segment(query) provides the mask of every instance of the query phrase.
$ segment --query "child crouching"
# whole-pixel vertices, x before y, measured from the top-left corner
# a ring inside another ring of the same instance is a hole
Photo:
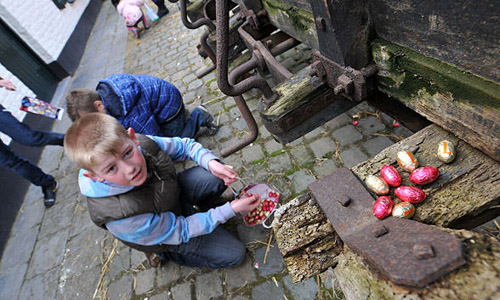
[[[117,120],[105,114],[89,113],[74,122],[66,134],[64,143],[67,156],[82,168],[78,178],[81,193],[87,197],[88,208],[91,219],[97,225],[109,231],[117,238],[129,246],[147,254],[158,253],[176,263],[194,267],[226,268],[240,264],[244,258],[246,250],[244,244],[218,225],[224,223],[237,213],[251,211],[259,205],[261,199],[258,195],[229,202],[204,212],[196,212],[192,206],[208,207],[219,198],[228,185],[236,181],[238,174],[230,168],[224,165],[209,151],[193,140],[186,138],[168,138],[153,136],[136,135],[131,129],[125,130]],[[177,174],[172,160],[184,160],[188,158],[193,160],[200,166],[192,167]]]
[[[133,33],[136,38],[140,38],[140,34],[138,26],[141,21],[145,29],[149,29],[149,26],[146,20],[146,18],[141,9],[144,4],[144,0],[120,0],[115,6],[118,12],[124,19],[126,23],[128,30]],[[113,4],[117,3],[115,1]]]

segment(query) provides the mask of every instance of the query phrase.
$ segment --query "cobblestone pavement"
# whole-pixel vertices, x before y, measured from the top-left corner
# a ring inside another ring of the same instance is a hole
[[[93,225],[89,218],[84,197],[79,194],[77,184],[77,167],[64,156],[63,149],[56,147],[45,147],[39,166],[54,175],[59,183],[57,202],[51,209],[44,209],[39,188],[31,187],[26,196],[13,228],[0,265],[0,299],[166,299],[339,299],[343,296],[336,286],[332,271],[328,270],[319,276],[298,284],[292,283],[275,242],[270,239],[270,231],[260,227],[245,227],[240,216],[223,225],[239,236],[248,246],[248,255],[243,264],[237,268],[221,270],[181,267],[168,261],[157,269],[149,267],[143,254],[124,246],[107,233]],[[214,72],[199,80],[194,73],[210,65],[198,56],[196,48],[203,29],[189,30],[183,27],[177,5],[166,2],[171,13],[156,23],[137,40],[129,36],[122,21],[109,1],[105,1],[89,40],[80,65],[70,84],[70,88],[95,88],[99,79],[118,72],[154,75],[172,82],[181,90],[186,105],[190,110],[204,102],[221,127],[214,136],[200,135],[197,140],[217,153],[246,134],[247,128],[232,98],[224,95],[218,89]],[[278,144],[263,126],[256,110],[259,94],[252,90],[244,96],[259,125],[259,137],[253,144],[224,159],[226,163],[234,167],[247,182],[269,182],[282,192],[284,203],[305,191],[311,182],[334,171],[341,166],[351,167],[365,160],[396,141],[394,135],[405,137],[412,133],[403,127],[393,128],[391,118],[364,102],[288,145]],[[279,59],[293,71],[304,66],[307,48],[300,47],[282,55]],[[54,126],[54,130],[63,132],[70,126],[68,116]],[[359,125],[352,126],[354,114],[359,114]],[[193,164],[178,164],[179,170]]]

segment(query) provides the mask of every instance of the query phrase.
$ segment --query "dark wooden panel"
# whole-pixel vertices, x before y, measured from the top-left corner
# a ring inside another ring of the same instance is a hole
[[[425,0],[372,0],[370,8],[373,21],[377,35],[389,41],[406,47],[431,57],[439,59],[495,81],[500,82],[500,4],[498,0],[466,1],[444,0],[439,1]]]
[[[452,132],[460,138],[479,149],[500,162],[500,84],[485,79],[435,59],[385,41],[379,40],[373,44],[373,53],[374,59],[379,69],[377,76],[377,85],[379,90],[399,100],[411,109],[424,116],[431,121]]]

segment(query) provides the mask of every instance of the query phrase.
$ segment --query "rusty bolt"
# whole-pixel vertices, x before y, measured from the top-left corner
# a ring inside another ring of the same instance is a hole
[[[326,23],[325,19],[321,17],[317,17],[315,21],[316,21],[316,27],[321,30],[324,31],[326,30]]]
[[[344,92],[348,94],[352,90],[353,82],[351,78],[345,75],[342,75],[337,78],[337,83],[338,85],[334,88],[334,92],[336,95],[340,93]]]
[[[343,85],[337,85],[334,89],[334,94],[337,95],[345,91],[345,89]]]
[[[375,227],[374,231],[373,232],[375,237],[377,238],[386,234],[389,232],[389,229],[382,225]]]
[[[273,41],[271,40],[267,40],[266,43],[266,47],[267,49],[271,49],[273,46]]]
[[[344,194],[342,194],[342,196],[341,194],[337,200],[343,207],[348,207],[351,202],[351,198],[348,196]]]
[[[321,78],[326,75],[326,71],[323,66],[323,65],[320,60],[319,62],[318,60],[311,64],[311,69],[309,73],[310,76],[315,76],[315,75]]]
[[[413,247],[413,252],[416,258],[419,260],[427,259],[435,257],[435,254],[432,245],[428,244],[415,244]]]

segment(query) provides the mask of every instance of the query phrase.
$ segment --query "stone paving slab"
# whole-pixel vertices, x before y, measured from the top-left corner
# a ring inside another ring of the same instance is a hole
[[[273,239],[268,247],[270,231],[261,226],[249,227],[244,225],[239,215],[223,225],[240,238],[249,249],[242,266],[226,270],[182,267],[169,262],[154,270],[147,264],[144,254],[116,242],[110,234],[96,227],[89,218],[84,197],[78,193],[77,180],[78,168],[64,156],[63,150],[58,147],[46,147],[39,164],[45,169],[52,170],[59,184],[56,205],[46,210],[43,205],[40,188],[30,187],[12,230],[10,239],[0,263],[0,299],[99,299],[287,299],[343,299],[331,270],[298,285],[291,283],[283,259]],[[156,23],[136,41],[127,31],[123,22],[109,1],[104,1],[98,20],[90,36],[79,67],[70,82],[69,89],[80,88],[94,89],[99,80],[116,72],[124,72],[157,76],[176,85],[182,93],[186,107],[191,110],[204,102],[220,127],[215,136],[199,135],[197,140],[218,155],[223,148],[235,143],[246,134],[248,129],[233,99],[219,92],[214,71],[200,79],[195,76],[196,72],[212,64],[198,56],[196,48],[203,28],[188,30],[182,25],[178,5],[167,2],[170,13]],[[223,159],[225,163],[231,165],[247,183],[264,182],[274,185],[282,194],[281,205],[307,189],[308,184],[344,166],[350,167],[362,161],[395,142],[393,134],[405,137],[412,133],[404,127],[392,127],[393,119],[382,113],[379,118],[364,112],[377,113],[376,109],[364,102],[287,145],[281,145],[274,140],[256,112],[260,92],[254,89],[244,95],[259,127],[258,139],[249,146]],[[291,70],[296,71],[308,64],[309,49],[302,45],[278,57]],[[64,132],[72,123],[67,116],[53,126],[55,131]],[[193,163],[178,163],[176,169],[189,168]],[[236,189],[243,187],[242,182],[234,184]],[[359,120],[359,126],[352,125],[355,119]]]

